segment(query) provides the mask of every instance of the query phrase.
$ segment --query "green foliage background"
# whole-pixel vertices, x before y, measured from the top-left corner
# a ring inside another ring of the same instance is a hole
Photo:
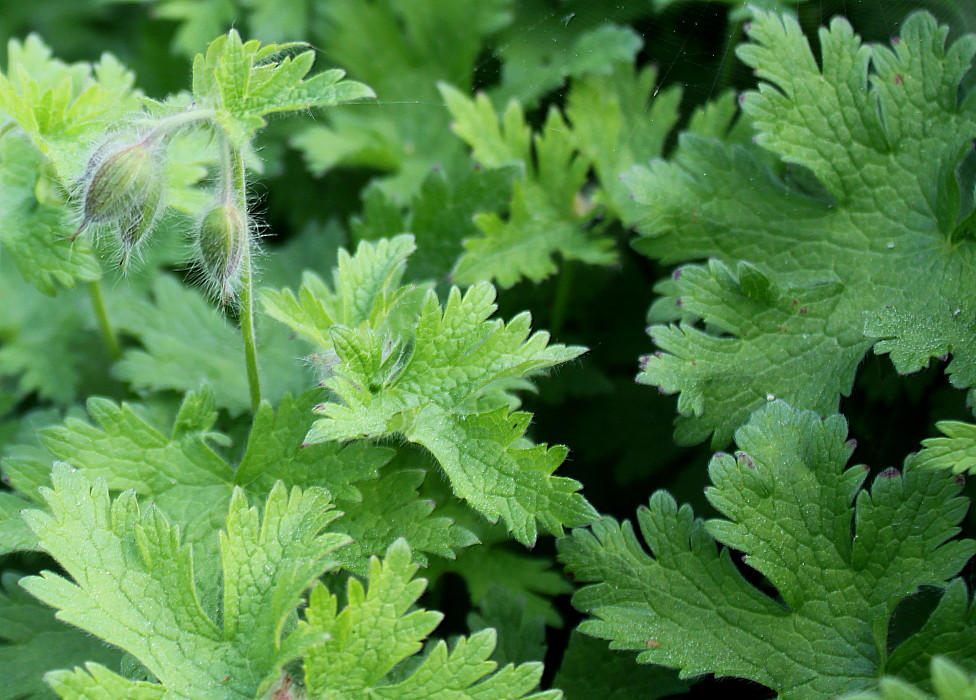
[[[119,496],[120,521],[104,526],[128,548],[120,523],[150,522],[158,540],[146,551],[217,560],[216,532],[270,498],[325,499],[345,515],[324,523],[355,541],[339,550],[317,538],[311,582],[331,568],[309,604],[314,613],[296,624],[292,607],[264,621],[269,642],[286,629],[297,650],[252,671],[263,694],[284,663],[296,678],[294,659],[304,657],[308,687],[335,698],[370,686],[384,697],[438,697],[411,674],[426,664],[475,688],[490,659],[512,665],[484,684],[478,697],[547,697],[560,688],[568,698],[710,697],[739,690],[751,697],[827,697],[845,691],[892,693],[917,682],[914,698],[968,688],[976,668],[968,584],[973,491],[924,468],[972,471],[972,326],[924,325],[938,308],[972,310],[973,278],[968,257],[903,293],[902,314],[861,317],[894,298],[902,271],[855,258],[789,259],[796,241],[777,249],[762,238],[777,226],[803,240],[802,213],[821,206],[861,231],[887,234],[916,211],[877,205],[872,198],[906,199],[886,170],[876,179],[893,192],[851,192],[790,148],[803,146],[808,134],[770,133],[803,109],[778,113],[753,92],[740,114],[735,95],[756,89],[761,79],[783,86],[781,69],[754,45],[737,55],[757,11],[796,16],[798,32],[810,39],[837,14],[867,42],[887,44],[914,10],[926,10],[947,27],[950,42],[976,30],[976,10],[962,0],[44,0],[0,5],[0,41],[36,34],[65,63],[115,60],[135,74],[136,85],[150,99],[188,90],[192,57],[233,26],[246,39],[309,42],[319,71],[339,67],[377,98],[270,120],[245,157],[257,174],[251,206],[260,213],[259,322],[265,400],[251,423],[243,349],[232,312],[206,300],[193,285],[183,241],[214,160],[203,137],[174,144],[167,175],[172,207],[157,231],[158,244],[124,275],[80,239],[72,268],[23,254],[25,236],[49,236],[64,225],[63,196],[42,183],[75,172],[100,133],[75,124],[75,132],[29,134],[56,152],[49,165],[26,140],[0,139],[0,698],[52,696],[42,673],[95,661],[157,698],[152,678],[169,683],[172,697],[192,696],[213,679],[174,691],[180,672],[170,657],[148,671],[135,646],[64,616],[119,647],[59,623],[15,582],[50,569],[79,581],[89,576],[58,554],[56,528],[30,529],[18,515],[25,507],[70,511],[68,492],[98,501],[130,488],[182,525],[183,545],[167,548],[164,521]],[[839,576],[850,606],[813,611],[818,573],[793,578],[810,560],[769,553],[759,533],[768,523],[826,523],[815,547],[840,548],[871,517],[912,526],[931,521],[931,532],[892,556],[924,560],[927,565],[874,580],[856,568],[812,557]],[[972,159],[960,154],[976,136],[971,115],[944,117],[904,168],[925,183],[948,177],[960,212],[973,207]],[[408,636],[388,670],[378,662],[371,683],[352,675],[367,651],[315,642],[308,628],[337,629],[380,618],[359,581],[382,582],[399,617],[373,633]],[[693,647],[695,634],[720,634],[720,622],[703,613],[712,600],[790,610],[789,629],[749,618],[726,635],[750,647],[654,654],[669,634]],[[110,316],[122,339],[121,360],[105,350],[84,283],[104,274]],[[203,611],[222,610],[220,573],[198,567],[192,594]],[[890,494],[880,480],[852,505],[860,486],[917,451],[917,471]],[[735,501],[773,492],[823,508],[742,512]],[[57,472],[45,507],[36,487],[49,485],[55,459],[107,480],[107,491]],[[972,215],[938,220],[937,227],[962,251],[972,241]],[[837,346],[767,345],[747,355],[756,334],[836,340]],[[469,464],[488,465],[508,480],[504,499],[481,493],[488,488]],[[46,574],[27,585],[53,606],[69,584]],[[654,539],[678,531],[689,550],[673,568]],[[84,672],[52,677],[62,697],[86,697]],[[427,353],[426,372],[400,374],[396,353]],[[719,368],[705,380],[678,361],[706,357]],[[241,663],[230,640],[216,654],[232,676]],[[683,594],[705,578],[720,583],[697,604]],[[833,655],[860,660],[810,681]],[[676,322],[698,323],[703,344],[678,336]],[[551,534],[606,518],[558,546]],[[626,520],[640,511],[643,542],[655,551],[648,557]],[[775,655],[822,643],[792,666]],[[746,360],[711,349],[741,338]],[[976,70],[960,66],[960,95],[970,94]],[[783,471],[758,484],[749,461]],[[842,278],[844,266],[864,270],[862,288]],[[732,554],[686,563],[716,545]],[[662,608],[649,580],[676,597]],[[766,373],[777,374],[785,393],[770,394]],[[28,70],[44,51],[27,42]]]

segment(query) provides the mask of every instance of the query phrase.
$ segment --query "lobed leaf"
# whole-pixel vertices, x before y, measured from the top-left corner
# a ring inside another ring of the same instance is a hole
[[[301,43],[261,45],[257,40],[243,42],[235,29],[211,42],[205,54],[197,54],[193,62],[193,93],[199,104],[217,111],[215,119],[224,129],[231,141],[240,147],[249,141],[266,123],[264,117],[268,114],[330,106],[374,96],[372,90],[360,82],[342,80],[345,71],[334,69],[306,78],[314,61],[314,53]],[[298,51],[293,57],[284,54]]]
[[[508,324],[487,320],[494,311],[494,289],[488,284],[472,286],[464,296],[454,288],[443,311],[434,293],[428,291],[409,346],[401,345],[385,350],[382,336],[368,328],[357,331],[338,325],[331,330],[339,363],[326,383],[342,403],[326,403],[317,411],[325,417],[315,422],[306,439],[307,443],[380,436],[396,432],[430,450],[448,475],[455,493],[492,521],[502,517],[518,539],[526,544],[536,540],[536,519],[550,532],[559,533],[563,524],[587,522],[595,513],[576,492],[579,486],[574,480],[550,476],[566,456],[565,448],[526,447],[521,442],[530,416],[524,413],[510,414],[508,407],[473,414],[464,405],[495,382],[532,373],[579,356],[583,349],[548,345],[548,335],[541,332],[529,337],[529,316],[523,313]]]
[[[33,698],[54,697],[41,678],[47,671],[90,661],[101,664],[118,666],[121,656],[120,652],[86,633],[56,619],[53,610],[41,604],[16,585],[20,577],[13,570],[4,573],[0,590],[0,638],[4,643],[0,648],[0,668],[4,668],[4,681],[0,691],[0,699],[11,700],[28,697]]]
[[[324,571],[335,566],[331,553],[349,540],[343,535],[320,532],[337,516],[325,491],[316,488],[287,490],[279,483],[269,495],[262,516],[249,507],[242,491],[235,491],[227,510],[226,529],[221,538],[223,582],[223,624],[219,624],[201,607],[190,550],[182,541],[180,530],[155,508],[140,509],[132,490],[111,501],[105,480],[88,481],[81,473],[59,463],[52,473],[53,488],[43,492],[51,512],[32,511],[24,515],[45,548],[74,580],[49,572],[24,579],[20,584],[37,597],[58,609],[58,617],[132,653],[159,681],[168,697],[252,698],[276,680],[283,664],[300,655],[317,637],[304,632],[282,630],[303,592]],[[58,681],[71,692],[84,684],[64,675]],[[95,671],[91,678],[117,685],[123,681]]]
[[[418,567],[410,561],[410,549],[402,539],[391,545],[383,562],[374,558],[370,566],[368,590],[357,580],[351,579],[347,586],[345,607],[339,611],[337,598],[320,585],[312,591],[306,613],[306,625],[325,640],[308,651],[305,663],[305,679],[310,693],[315,697],[338,698],[361,693],[383,698],[530,698],[538,700],[562,697],[559,691],[532,693],[541,675],[541,663],[507,665],[495,673],[496,664],[487,660],[496,643],[493,629],[457,641],[451,651],[444,642],[437,642],[417,667],[401,679],[391,672],[404,660],[420,651],[423,639],[440,623],[441,613],[411,608],[425,589],[425,580],[412,578]]]
[[[931,684],[935,692],[935,698],[942,700],[970,700],[976,697],[976,680],[962,668],[943,657],[933,657],[931,663]],[[895,677],[890,676],[880,679],[878,691],[844,695],[842,700],[929,700],[934,697],[920,688]]]
[[[298,297],[291,292],[265,293],[267,311],[313,341],[324,354],[316,356],[324,370],[324,384],[336,398],[315,408],[324,417],[314,423],[304,441],[308,443],[381,437],[395,432],[431,451],[447,474],[455,493],[492,521],[502,518],[522,543],[535,541],[538,520],[547,530],[558,534],[564,524],[588,522],[596,514],[577,492],[577,481],[551,475],[565,457],[565,448],[529,447],[523,440],[529,414],[511,412],[505,394],[517,380],[579,356],[583,348],[548,345],[548,333],[530,334],[530,317],[523,313],[507,324],[490,318],[495,309],[495,289],[489,284],[474,285],[463,295],[453,288],[443,309],[434,291],[427,291],[415,313],[415,288],[398,285],[405,261],[414,248],[413,237],[406,235],[373,243],[361,242],[354,257],[342,252],[331,287],[309,275]]]
[[[662,353],[646,358],[639,380],[681,394],[678,438],[692,443],[713,434],[713,445],[724,445],[749,414],[772,396],[827,415],[836,410],[839,397],[850,392],[856,368],[868,349],[889,354],[899,373],[917,372],[934,357],[953,354],[948,370],[953,385],[968,389],[976,380],[967,340],[973,333],[965,293],[976,272],[976,247],[956,172],[976,134],[975,100],[960,99],[959,86],[976,50],[976,38],[966,37],[945,48],[946,29],[925,13],[910,17],[893,47],[863,45],[846,21],[838,19],[820,33],[822,60],[819,65],[796,20],[759,11],[749,30],[752,41],[738,51],[764,82],[741,102],[763,150],[696,135],[683,135],[673,160],[633,170],[627,180],[644,213],[637,250],[668,263],[715,258],[716,264],[681,267],[660,289],[693,320],[700,318],[705,327],[651,327]],[[763,162],[770,154],[780,161],[775,175]]]
[[[493,280],[503,287],[510,287],[524,277],[537,282],[557,272],[553,257],[558,253],[564,258],[596,264],[611,264],[616,260],[612,240],[589,232],[586,216],[577,212],[576,202],[586,178],[588,162],[577,154],[575,138],[557,109],[551,109],[541,132],[533,137],[520,104],[512,100],[502,115],[498,116],[486,95],[481,94],[472,100],[448,85],[441,85],[440,90],[454,120],[452,130],[472,147],[472,157],[485,168],[516,167],[523,175],[513,183],[508,220],[503,220],[495,211],[477,214],[474,220],[482,235],[463,241],[466,252],[459,260],[452,276],[458,282],[471,283],[481,280]]]
[[[923,448],[912,460],[913,466],[918,468],[947,469],[956,474],[967,472],[972,473],[976,468],[976,428],[973,424],[956,421],[939,421],[936,426],[946,437],[928,438],[922,441]]]
[[[975,551],[973,540],[952,540],[968,505],[951,476],[912,468],[884,470],[869,490],[859,490],[867,474],[864,467],[844,467],[854,445],[844,441],[847,426],[840,415],[821,420],[813,412],[798,411],[777,400],[758,412],[736,435],[741,452],[734,457],[719,452],[708,467],[714,485],[705,494],[724,519],[695,521],[689,507],[678,508],[671,496],[658,491],[638,514],[639,529],[652,556],[645,552],[630,525],[606,519],[560,543],[561,557],[577,580],[593,583],[577,593],[573,604],[593,616],[580,627],[583,632],[612,641],[612,648],[639,651],[638,661],[679,669],[683,678],[709,673],[747,678],[770,687],[785,698],[813,698],[870,688],[882,674],[899,668],[909,679],[918,679],[917,665],[942,652],[964,658],[967,667],[976,665],[967,645],[944,626],[965,627],[958,611],[934,612],[926,625],[889,654],[885,633],[897,604],[923,586],[944,587]],[[740,574],[730,554],[733,549],[744,553],[743,562],[758,571],[776,590],[776,599],[750,583]],[[962,580],[951,580],[941,607],[969,603]]]

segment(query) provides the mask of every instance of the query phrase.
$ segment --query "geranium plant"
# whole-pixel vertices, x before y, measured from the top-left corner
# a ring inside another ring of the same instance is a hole
[[[42,8],[0,8],[10,39],[0,80],[0,699],[5,698],[704,698],[722,692],[781,698],[970,697],[976,684],[976,617],[968,584],[974,541],[965,475],[976,469],[976,433],[971,408],[976,379],[976,155],[976,16],[964,2],[930,0],[879,14],[871,3],[845,5],[846,16],[828,17],[823,2],[594,3],[496,0],[231,0],[53,3]],[[103,30],[126,21],[131,37]]]

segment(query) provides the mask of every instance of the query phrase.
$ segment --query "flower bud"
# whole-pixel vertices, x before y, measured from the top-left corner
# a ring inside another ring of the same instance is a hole
[[[105,143],[90,157],[82,182],[82,221],[76,234],[93,225],[103,225],[115,233],[122,255],[121,264],[126,265],[137,247],[151,231],[163,211],[166,186],[164,171],[164,146],[151,136],[140,139]]]
[[[120,219],[117,229],[119,242],[122,254],[120,264],[126,268],[132,255],[152,231],[155,224],[163,212],[165,188],[162,179],[157,179],[148,191],[144,200],[138,209],[134,208]]]
[[[196,245],[197,261],[202,276],[206,283],[219,297],[222,304],[226,304],[236,296],[236,288],[239,281],[241,263],[250,241],[250,234],[247,214],[239,207],[222,200],[209,208],[201,218],[196,230]]]
[[[161,169],[158,154],[151,144],[144,141],[114,148],[101,148],[93,155],[86,170],[82,203],[83,225],[117,221],[131,214],[134,206],[144,203],[158,182]]]

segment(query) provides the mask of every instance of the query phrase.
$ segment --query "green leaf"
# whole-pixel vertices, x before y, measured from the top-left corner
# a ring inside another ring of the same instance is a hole
[[[455,552],[479,544],[478,538],[468,529],[460,525],[451,517],[447,517],[434,501],[421,497],[420,486],[427,476],[427,471],[419,469],[409,469],[384,474],[377,479],[361,483],[362,498],[357,501],[339,501],[338,505],[346,511],[337,526],[355,541],[338,555],[342,567],[359,575],[365,575],[369,556],[382,553],[390,542],[403,537],[414,550],[414,559],[423,566],[428,566],[427,553],[450,560],[455,558]]]
[[[0,592],[0,638],[4,643],[0,648],[0,668],[4,668],[4,681],[0,691],[0,699],[9,700],[20,698],[49,698],[54,696],[42,681],[42,675],[50,670],[77,665],[87,661],[118,667],[121,657],[119,651],[100,642],[90,635],[56,619],[53,610],[41,604],[17,586],[17,575],[11,571],[3,574]]]
[[[360,243],[353,257],[341,248],[331,287],[313,273],[306,271],[298,297],[290,291],[263,290],[261,297],[265,312],[307,338],[320,349],[331,350],[334,341],[328,336],[328,329],[339,324],[354,328],[382,324],[406,292],[400,285],[407,259],[416,249],[413,237],[408,234],[371,243]]]
[[[638,71],[629,63],[616,65],[608,75],[596,75],[574,80],[567,97],[566,116],[570,123],[581,154],[591,162],[599,180],[603,199],[627,225],[635,224],[642,213],[631,200],[630,193],[620,176],[631,167],[662,155],[665,142],[678,120],[682,91],[676,87],[658,89],[658,71],[650,66]]]
[[[420,651],[423,639],[437,626],[443,616],[439,613],[412,608],[424,590],[426,581],[412,578],[417,569],[405,540],[399,540],[390,547],[383,562],[373,558],[370,567],[368,590],[356,579],[350,579],[346,592],[347,606],[339,611],[337,598],[321,585],[313,589],[306,612],[306,625],[325,640],[308,651],[305,663],[305,677],[308,689],[314,697],[338,698],[358,693],[387,698],[530,698],[538,700],[562,697],[558,691],[532,693],[541,675],[541,664],[508,665],[494,673],[496,664],[487,660],[495,645],[493,630],[488,630],[459,640],[449,653],[445,642],[438,642],[415,669],[404,678],[397,678],[391,671],[404,660]]]
[[[88,141],[138,107],[138,93],[133,90],[134,76],[121,65],[115,57],[105,54],[97,64],[82,63],[66,64],[52,57],[52,52],[35,34],[22,41],[12,40],[8,46],[8,59],[6,73],[0,73],[0,113],[4,114],[26,133],[32,144],[53,164],[58,179],[65,187],[81,168],[88,146]]]
[[[488,318],[494,313],[494,289],[488,283],[472,286],[464,295],[453,288],[443,311],[434,292],[427,294],[409,342],[386,347],[384,336],[370,328],[331,327],[331,335],[339,362],[327,383],[341,403],[325,403],[316,411],[325,417],[315,422],[306,439],[307,443],[381,436],[396,432],[430,450],[450,478],[454,492],[493,522],[501,516],[520,542],[531,543],[537,538],[536,519],[549,531],[558,534],[564,525],[587,523],[596,514],[577,492],[578,481],[551,475],[567,455],[564,447],[526,446],[522,440],[530,416],[526,413],[510,413],[507,407],[480,413],[465,408],[496,381],[532,374],[577,357],[584,349],[548,344],[548,334],[539,331],[530,337],[530,315],[522,313],[507,324]]]
[[[40,486],[50,486],[49,474],[52,460],[50,454],[42,446],[38,432],[40,429],[60,424],[65,418],[61,411],[53,409],[35,409],[25,413],[17,420],[4,424],[6,444],[2,445],[2,458],[3,482],[12,488],[16,495],[32,501],[32,506],[42,502],[38,490]],[[73,416],[80,411],[69,409],[68,415]]]
[[[374,243],[361,242],[354,257],[342,251],[331,288],[315,276],[307,276],[298,298],[290,292],[265,292],[266,310],[317,344],[324,354],[317,357],[325,372],[324,383],[338,399],[315,408],[325,418],[316,421],[306,438],[306,443],[379,437],[397,433],[431,451],[447,474],[455,493],[494,523],[500,516],[524,544],[536,540],[536,519],[550,532],[560,533],[563,525],[588,523],[596,514],[579,494],[577,481],[551,475],[565,457],[566,449],[527,445],[523,438],[530,414],[511,412],[499,391],[510,391],[512,382],[579,356],[583,348],[549,345],[546,332],[530,334],[530,315],[521,313],[508,324],[488,319],[494,312],[495,289],[489,284],[474,285],[463,295],[453,288],[443,311],[435,293],[428,290],[417,315],[413,312],[414,287],[398,285],[406,259],[414,249],[413,237],[406,235]]]
[[[0,376],[10,380],[8,387],[17,401],[33,394],[42,401],[64,406],[72,404],[95,387],[105,387],[109,359],[97,334],[90,299],[79,290],[62,290],[53,298],[38,294],[15,270],[10,257],[0,258],[0,297],[5,301],[0,307]]]
[[[334,498],[346,501],[359,502],[364,498],[358,484],[379,476],[379,469],[393,457],[393,449],[368,443],[361,443],[342,446],[334,443],[303,446],[303,439],[312,420],[311,409],[321,401],[324,391],[312,390],[293,398],[289,394],[282,398],[276,410],[266,402],[262,403],[253,421],[245,452],[234,474],[234,483],[256,493],[265,493],[280,479],[289,486],[306,484],[326,488]],[[383,552],[391,537],[378,552]]]
[[[549,93],[562,87],[567,80],[588,76],[607,78],[617,64],[631,64],[644,42],[634,29],[610,21],[621,7],[583,5],[586,12],[575,12],[569,7],[556,11],[544,1],[520,0],[516,5],[516,17],[502,32],[496,50],[501,62],[501,83],[491,89],[494,104],[506,104],[514,98],[530,109]],[[650,8],[642,7],[644,14]]]
[[[108,300],[111,317],[116,326],[139,340],[143,347],[128,349],[113,370],[114,375],[140,391],[170,390],[182,393],[198,389],[205,382],[210,383],[216,395],[218,405],[236,414],[248,410],[250,404],[240,332],[196,290],[187,288],[171,277],[161,274],[155,279],[152,289],[154,302],[130,294]],[[296,371],[295,348],[273,324],[259,324],[259,364],[264,385],[263,395],[274,402],[287,392],[300,390],[304,383],[300,372]]]
[[[101,270],[88,242],[82,239],[69,240],[77,227],[63,206],[37,201],[37,185],[48,178],[41,153],[20,135],[10,132],[0,139],[0,212],[5,222],[0,234],[3,253],[9,256],[24,279],[46,295],[54,296],[58,287],[74,287],[77,283],[98,280],[101,276]]]
[[[433,168],[405,210],[397,201],[378,187],[370,188],[364,196],[362,217],[351,222],[352,235],[358,240],[375,240],[409,231],[415,238],[417,249],[411,256],[409,280],[446,280],[462,253],[464,240],[479,235],[473,218],[478,212],[502,211],[510,199],[511,183],[517,168],[484,169],[471,168],[460,173],[447,173],[441,168]]]
[[[546,201],[532,198],[540,196],[540,190],[514,182],[509,216],[506,221],[493,211],[476,214],[474,221],[482,235],[464,240],[465,252],[454,269],[452,279],[463,284],[490,279],[503,288],[511,287],[524,278],[537,283],[557,273],[558,268],[553,256],[558,252],[565,260],[577,260],[596,265],[610,265],[617,259],[611,240],[601,237],[595,239],[587,234],[581,223],[563,219],[549,209]]]
[[[241,147],[266,125],[265,116],[274,113],[330,106],[374,96],[372,90],[361,83],[342,80],[344,71],[331,70],[306,78],[314,60],[314,52],[306,49],[304,44],[267,44],[263,46],[256,40],[244,43],[234,29],[210,43],[205,55],[198,53],[193,62],[193,94],[200,105],[216,110],[215,120],[222,126],[232,142]],[[294,56],[283,56],[292,51],[301,51]]]
[[[305,37],[310,28],[312,8],[312,0],[243,0],[243,4],[250,12],[248,22],[257,39],[267,42],[273,42]]]
[[[470,531],[444,515],[434,502],[420,496],[419,489],[426,476],[425,470],[410,468],[379,472],[393,455],[393,450],[364,441],[341,445],[335,442],[308,445],[302,444],[313,417],[310,409],[322,400],[324,391],[311,391],[293,399],[288,396],[282,399],[275,413],[268,404],[263,404],[256,417],[245,454],[235,473],[235,482],[254,494],[266,493],[279,478],[287,485],[315,485],[329,490],[343,514],[337,521],[336,527],[353,538],[353,542],[336,554],[341,567],[366,576],[369,556],[382,554],[394,539],[403,538],[410,543],[417,561],[426,565],[426,553],[453,560],[455,551],[477,543],[477,539]]]
[[[976,656],[976,609],[973,605],[966,586],[962,579],[957,578],[950,582],[934,610],[913,635],[909,637],[892,652],[885,669],[886,673],[897,676],[910,682],[920,683],[928,690],[928,666],[936,656],[942,656],[972,671],[976,665],[973,661]]]
[[[59,696],[66,700],[98,700],[102,698],[123,697],[127,700],[155,700],[167,697],[167,691],[157,684],[129,680],[112,672],[97,663],[88,663],[83,670],[77,667],[71,671],[62,670],[53,672],[47,675],[46,680]]]
[[[328,30],[322,33],[320,46],[333,62],[375,89],[382,103],[376,107],[354,106],[328,110],[328,123],[307,127],[292,140],[292,145],[302,151],[311,170],[319,175],[338,166],[367,167],[390,173],[373,181],[388,195],[406,199],[414,194],[435,164],[454,174],[466,167],[463,151],[448,129],[449,117],[437,92],[436,83],[445,81],[465,89],[471,86],[479,56],[490,37],[511,21],[512,0],[417,0],[407,3],[394,1],[336,0],[322,5],[321,12]]]
[[[682,310],[701,318],[705,326],[651,328],[663,354],[649,357],[638,380],[682,393],[678,434],[683,441],[700,441],[712,433],[715,446],[728,442],[735,428],[771,395],[826,415],[836,410],[840,396],[850,391],[857,365],[873,344],[876,352],[889,353],[899,373],[915,372],[932,359],[951,352],[950,381],[962,389],[976,384],[976,358],[969,349],[974,330],[968,289],[976,278],[976,241],[971,234],[956,172],[976,135],[976,100],[959,98],[960,82],[976,49],[976,38],[966,36],[945,50],[946,29],[924,13],[910,17],[893,47],[863,45],[843,18],[820,31],[821,67],[795,19],[759,12],[749,31],[752,42],[739,48],[739,55],[765,82],[744,97],[743,109],[752,121],[759,146],[732,146],[713,138],[684,136],[672,161],[632,170],[628,182],[645,216],[635,248],[666,263],[716,258],[730,269],[747,260],[769,280],[769,291],[751,297],[746,282],[715,267],[680,267],[678,284],[660,287]],[[759,159],[766,152],[781,160],[774,175]]]
[[[553,567],[554,562],[550,559],[536,555],[531,556],[510,549],[510,543],[501,542],[493,543],[487,541],[484,545],[467,549],[459,553],[455,562],[438,562],[437,570],[458,575],[463,578],[472,606],[482,606],[494,588],[503,588],[507,598],[524,601],[525,613],[529,619],[540,618],[550,627],[560,628],[565,624],[554,603],[555,598],[572,592],[573,588],[561,573]]]
[[[973,540],[951,541],[968,506],[951,475],[918,469],[884,470],[869,491],[859,489],[867,474],[865,467],[844,468],[854,446],[845,440],[846,424],[839,415],[822,420],[814,413],[793,410],[781,401],[760,410],[737,434],[738,456],[716,454],[708,469],[714,485],[705,495],[725,519],[697,522],[687,506],[679,509],[669,495],[659,491],[637,515],[641,533],[653,557],[642,549],[630,524],[606,519],[560,543],[561,557],[577,580],[594,583],[575,594],[574,605],[594,616],[580,627],[583,632],[612,641],[612,648],[639,651],[638,661],[679,669],[683,678],[707,673],[743,677],[768,686],[785,698],[819,698],[870,687],[889,666],[885,632],[897,603],[923,586],[945,586],[974,552]],[[779,594],[776,600],[746,581],[731,559],[730,548],[745,553],[744,562],[764,576]],[[922,629],[913,643],[937,653],[945,642]],[[966,593],[958,579],[953,585]]]
[[[606,643],[573,630],[559,670],[553,684],[564,691],[569,698],[586,698],[590,700],[627,700],[636,697],[646,700],[682,695],[689,690],[689,684],[679,679],[676,671],[649,664],[641,665],[635,664],[632,654],[609,649]]]
[[[154,11],[160,18],[178,22],[178,28],[172,40],[174,48],[187,57],[192,57],[215,36],[226,32],[233,24],[237,16],[237,9],[234,0],[159,0],[155,4]]]
[[[235,482],[256,495],[264,493],[279,479],[289,486],[313,485],[329,490],[343,514],[336,520],[336,528],[353,538],[353,542],[338,552],[336,557],[341,566],[360,575],[366,575],[369,556],[383,554],[393,540],[404,538],[410,543],[417,561],[426,565],[426,553],[453,560],[456,551],[478,542],[471,532],[443,514],[433,502],[420,496],[419,489],[427,473],[420,469],[381,470],[393,455],[393,450],[369,442],[304,444],[304,439],[313,419],[312,408],[323,399],[323,391],[311,391],[293,399],[286,395],[275,413],[268,404],[263,404],[252,427],[246,452],[235,474]]]
[[[741,263],[735,274],[721,261],[713,260],[706,265],[682,267],[675,271],[669,287],[675,306],[682,311],[708,320],[712,327],[703,330],[687,321],[678,326],[652,326],[650,335],[661,351],[641,358],[642,371],[637,380],[657,385],[667,393],[679,392],[678,412],[694,418],[679,419],[675,436],[680,443],[694,444],[714,432],[713,446],[727,444],[733,427],[745,421],[758,403],[782,397],[825,414],[835,409],[838,395],[850,393],[854,371],[868,344],[854,329],[839,329],[840,339],[833,332],[844,287],[828,278],[803,286],[780,283],[757,267]]]
[[[576,153],[576,140],[558,110],[551,109],[540,133],[533,137],[521,106],[513,100],[499,117],[486,95],[480,94],[473,100],[449,85],[440,85],[441,92],[454,120],[452,129],[472,147],[472,157],[486,168],[517,166],[524,176],[513,184],[509,217],[505,221],[494,211],[480,214],[474,219],[483,236],[464,240],[465,253],[458,262],[452,278],[462,283],[492,279],[505,288],[524,278],[539,282],[557,271],[553,257],[557,253],[566,259],[606,265],[617,260],[611,239],[588,232],[588,218],[577,210],[579,193],[586,179],[588,163]]]
[[[542,661],[546,651],[545,622],[542,616],[532,614],[527,610],[526,599],[518,596],[510,589],[500,585],[490,587],[487,593],[479,602],[477,611],[469,613],[467,617],[468,628],[472,633],[484,629],[494,628],[498,637],[498,643],[491,659],[499,664]]]
[[[72,577],[72,581],[48,571],[20,582],[29,592],[58,609],[58,617],[132,653],[160,682],[169,697],[253,698],[277,680],[282,666],[321,638],[304,630],[283,630],[304,592],[321,573],[333,567],[332,552],[349,540],[343,535],[320,532],[336,517],[325,491],[317,488],[287,490],[280,483],[271,491],[261,517],[248,503],[242,491],[236,489],[228,507],[225,530],[221,533],[222,623],[218,624],[200,605],[190,552],[179,531],[157,508],[140,509],[131,490],[110,501],[105,480],[90,482],[80,473],[60,463],[51,475],[54,487],[43,492],[52,514],[32,510],[25,516],[44,547]],[[78,683],[63,675],[59,682],[70,688]]]
[[[936,424],[936,428],[943,433],[946,437],[928,438],[922,441],[923,448],[912,460],[912,465],[917,468],[940,469],[951,470],[953,474],[972,473],[976,470],[976,428],[973,424],[956,421],[941,421]]]
[[[0,492],[0,555],[15,551],[37,550],[37,541],[20,516],[21,512],[35,504],[19,496],[6,492]]]
[[[931,683],[936,693],[934,697],[940,700],[976,700],[976,678],[944,657],[933,657],[931,663]],[[933,696],[916,687],[897,678],[889,676],[879,680],[879,692],[869,692],[852,694],[843,696],[843,700],[931,700]]]
[[[149,423],[129,405],[95,397],[87,401],[88,413],[95,425],[76,418],[69,418],[61,425],[40,430],[41,441],[53,458],[69,463],[91,480],[102,479],[113,492],[131,490],[139,497],[155,504],[170,520],[179,525],[191,542],[208,543],[211,552],[215,546],[212,535],[223,521],[234,481],[234,471],[209,445],[215,414],[192,426],[182,425],[170,437]],[[203,399],[213,408],[213,394],[207,389]],[[197,396],[190,393],[183,406],[197,401]]]
[[[303,446],[303,440],[314,418],[310,410],[324,398],[320,389],[296,397],[284,396],[276,410],[264,402],[257,412],[242,460],[235,470],[210,444],[224,442],[222,434],[211,432],[216,415],[214,393],[207,386],[200,392],[187,394],[168,435],[143,418],[136,407],[98,398],[89,399],[88,410],[92,422],[69,417],[64,424],[39,431],[47,454],[32,461],[46,468],[52,458],[67,462],[91,479],[103,478],[112,492],[134,489],[141,502],[155,504],[194,544],[195,554],[201,562],[216,554],[215,532],[222,521],[234,486],[242,487],[253,498],[262,498],[279,480],[287,486],[326,488],[342,512],[337,518],[337,528],[356,539],[335,556],[343,568],[365,575],[369,555],[382,553],[398,537],[407,537],[421,562],[425,553],[453,559],[454,551],[474,544],[478,539],[418,493],[426,472],[417,468],[381,473],[381,468],[392,458],[393,450],[366,442],[341,445],[335,442]],[[19,517],[11,511],[11,538],[17,537]]]
[[[730,20],[736,19],[740,20],[754,16],[758,9],[784,14],[788,12],[794,12],[793,7],[806,1],[805,0],[716,0],[733,8],[729,16]],[[653,0],[655,10],[659,12],[675,4],[683,2],[685,0]]]

